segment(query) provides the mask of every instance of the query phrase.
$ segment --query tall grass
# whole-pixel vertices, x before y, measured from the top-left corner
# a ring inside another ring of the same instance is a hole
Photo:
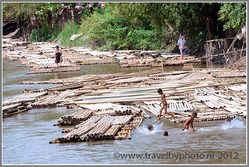
[[[76,46],[80,46],[84,45],[84,43],[82,39],[82,37],[80,37],[74,40],[75,41],[70,40],[71,36],[75,34],[78,34],[79,27],[76,23],[72,22],[67,22],[69,23],[66,23],[62,29],[63,30],[59,33],[58,38],[59,43],[63,46],[69,47]]]

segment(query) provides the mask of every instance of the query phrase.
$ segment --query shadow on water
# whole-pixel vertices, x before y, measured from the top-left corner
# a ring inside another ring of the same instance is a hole
[[[50,141],[63,135],[61,131],[63,127],[52,126],[63,115],[73,111],[64,107],[52,108],[33,109],[26,112],[3,119],[3,163],[6,164],[148,164],[194,164],[203,163],[207,164],[238,163],[246,163],[246,135],[245,120],[235,120],[229,125],[224,125],[224,121],[198,122],[194,124],[197,131],[193,133],[185,132],[181,132],[182,124],[175,124],[165,119],[160,122],[153,123],[154,128],[154,132],[148,132],[147,125],[156,118],[153,114],[151,119],[145,119],[141,127],[132,131],[132,140],[121,140],[79,143],[53,144],[49,144]],[[150,68],[141,68],[121,69],[114,65],[83,66],[80,72],[34,75],[24,75],[29,70],[16,61],[4,60],[3,93],[4,97],[8,98],[14,95],[19,94],[26,88],[31,89],[36,88],[49,87],[52,85],[18,85],[19,81],[42,80],[40,81],[56,78],[65,78],[89,74],[102,73],[137,72],[152,69]],[[237,151],[239,159],[232,157],[220,159],[216,157],[212,159],[185,159],[163,158],[152,156],[154,154],[161,154],[170,152],[171,154],[188,153],[218,153],[222,151],[234,155]],[[132,154],[132,153],[145,155],[152,154],[148,157],[122,157],[123,154]],[[191,67],[165,67],[166,70],[181,70],[185,69],[192,70]],[[162,135],[166,129],[170,135],[166,136]]]

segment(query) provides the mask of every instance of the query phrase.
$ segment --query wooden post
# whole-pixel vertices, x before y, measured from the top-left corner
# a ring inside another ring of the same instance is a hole
[[[207,72],[208,70],[208,55],[209,49],[208,42],[206,42],[206,62]]]

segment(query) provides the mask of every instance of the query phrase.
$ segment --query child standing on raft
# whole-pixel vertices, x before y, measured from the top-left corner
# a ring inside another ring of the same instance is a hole
[[[176,118],[175,117],[172,113],[167,112],[167,106],[166,97],[162,90],[163,89],[158,89],[158,91],[157,91],[160,96],[161,94],[161,106],[162,104],[160,111],[160,113],[157,119],[160,120],[161,119],[162,111],[164,110],[165,111],[163,116],[164,118],[165,114],[167,114],[171,116],[172,118]]]

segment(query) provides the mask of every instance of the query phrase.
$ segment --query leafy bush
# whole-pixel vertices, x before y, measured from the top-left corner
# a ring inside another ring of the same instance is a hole
[[[160,48],[162,40],[158,36],[156,32],[152,29],[151,22],[146,18],[140,18],[140,22],[132,20],[119,14],[112,8],[106,7],[104,13],[102,14],[95,12],[90,16],[82,21],[79,31],[84,34],[84,41],[96,49],[104,50],[127,49],[156,49]]]

